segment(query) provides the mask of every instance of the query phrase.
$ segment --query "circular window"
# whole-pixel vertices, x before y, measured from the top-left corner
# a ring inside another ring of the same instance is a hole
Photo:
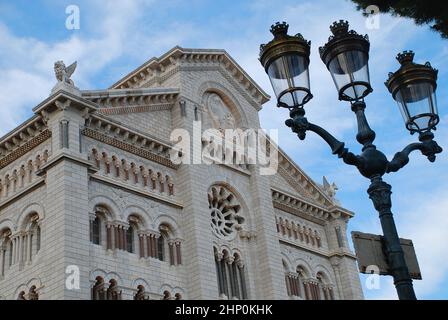
[[[219,238],[229,240],[235,238],[237,230],[241,229],[241,225],[244,221],[243,217],[239,215],[241,207],[234,194],[224,187],[220,186],[212,186],[208,194],[209,208],[211,209],[210,214],[210,222],[213,233]]]

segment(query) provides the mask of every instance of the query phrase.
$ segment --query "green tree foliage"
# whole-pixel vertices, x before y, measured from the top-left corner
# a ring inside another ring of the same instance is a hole
[[[396,16],[411,18],[419,25],[426,24],[431,24],[431,29],[440,33],[442,37],[448,39],[448,0],[352,0],[357,6],[357,10],[364,10],[371,5],[376,5],[382,13],[390,13]],[[364,12],[364,15],[368,15],[368,12]]]

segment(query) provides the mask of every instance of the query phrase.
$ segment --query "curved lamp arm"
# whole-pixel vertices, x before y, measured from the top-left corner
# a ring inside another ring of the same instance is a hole
[[[423,155],[427,157],[430,162],[434,162],[437,154],[443,151],[441,147],[437,143],[434,139],[433,141],[434,135],[430,132],[426,132],[421,134],[419,138],[421,142],[417,143],[412,143],[407,146],[401,151],[396,153],[391,161],[388,163],[386,173],[396,172],[405,166],[409,161],[409,154],[414,151],[420,150]]]
[[[309,122],[304,115],[305,114],[303,109],[298,109],[291,113],[291,119],[286,120],[285,124],[292,129],[293,132],[297,133],[299,139],[304,140],[306,135],[306,131],[310,131],[314,132],[320,136],[324,140],[325,140],[330,147],[332,151],[332,153],[343,159],[344,162],[350,165],[353,165],[358,167],[361,163],[362,159],[358,156],[347,150],[344,143],[338,140],[326,130],[319,126]]]

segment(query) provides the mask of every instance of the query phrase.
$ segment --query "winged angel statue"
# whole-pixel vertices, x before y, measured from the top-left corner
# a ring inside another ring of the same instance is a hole
[[[70,85],[74,86],[74,82],[70,78],[76,69],[77,63],[76,61],[67,67],[65,65],[63,61],[56,61],[54,65],[55,76],[59,82],[66,83]]]

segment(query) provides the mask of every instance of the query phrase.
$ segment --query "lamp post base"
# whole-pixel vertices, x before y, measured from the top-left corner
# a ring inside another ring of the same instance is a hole
[[[414,290],[412,280],[404,257],[404,253],[402,249],[391,210],[391,186],[382,180],[380,176],[371,179],[371,183],[367,191],[373,203],[375,208],[378,212],[383,232],[384,246],[385,254],[387,258],[391,273],[394,279],[394,284],[396,288],[398,296],[400,300],[417,300]]]

